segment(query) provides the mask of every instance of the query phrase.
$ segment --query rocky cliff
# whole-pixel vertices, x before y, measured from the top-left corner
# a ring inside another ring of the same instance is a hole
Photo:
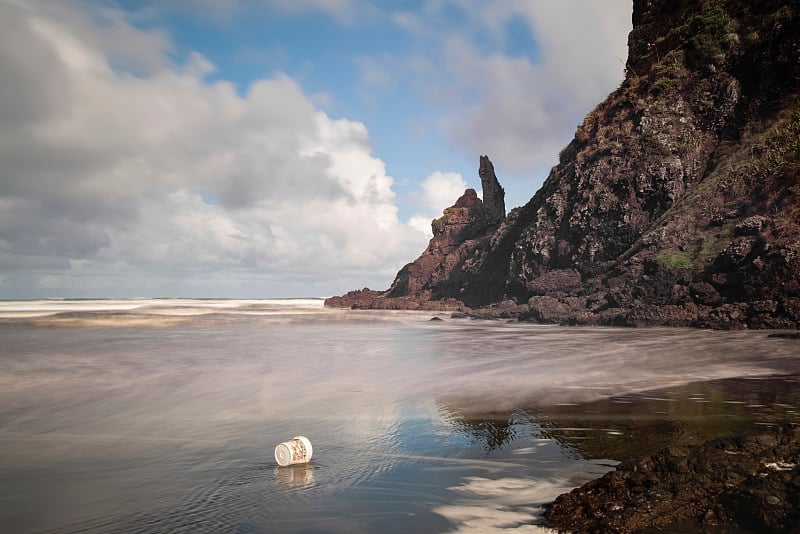
[[[433,223],[434,237],[421,258],[403,268],[388,291],[346,295],[329,301],[328,305],[365,307],[468,308],[482,314],[512,316],[538,321],[589,324],[796,328],[800,325],[800,4],[795,0],[635,0],[625,81],[586,117],[538,193],[524,206],[505,215],[503,193],[488,158],[481,157],[479,172],[484,190],[483,203],[469,191]]]

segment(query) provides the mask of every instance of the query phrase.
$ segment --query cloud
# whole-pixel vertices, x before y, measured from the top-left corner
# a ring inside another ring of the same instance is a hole
[[[419,214],[415,214],[409,219],[408,224],[411,228],[428,238],[432,237],[432,218],[425,215]]]
[[[452,144],[468,157],[486,153],[506,168],[519,172],[548,167],[556,162],[558,152],[570,139],[582,117],[621,83],[627,54],[626,37],[630,30],[631,5],[629,0],[592,1],[588,0],[501,0],[491,1],[465,0],[427,0],[418,12],[397,11],[391,16],[394,24],[405,31],[417,43],[425,42],[426,58],[419,55],[385,55],[375,59],[360,58],[364,86],[388,87],[387,73],[416,80],[412,84],[438,112],[439,126]],[[513,26],[522,24],[530,41],[527,53],[509,49],[509,39],[521,31]],[[430,64],[432,68],[421,70],[420,64]],[[383,73],[379,68],[380,64],[387,65]]]
[[[442,216],[444,210],[448,207],[452,206],[463,193],[468,186],[466,182],[459,173],[436,171],[431,174],[420,184],[419,191],[414,193],[419,205],[425,208],[423,213],[415,213],[407,223],[408,227],[428,238],[432,237],[431,221]]]
[[[170,16],[196,11],[197,4],[144,2],[126,13],[105,2],[29,2],[9,0],[0,4],[0,162],[0,296],[25,296],[28,287],[86,296],[92,291],[143,294],[180,294],[185,287],[207,294],[229,291],[266,294],[324,294],[364,285],[386,285],[399,267],[423,250],[431,219],[452,203],[467,186],[457,173],[433,172],[418,189],[406,186],[403,196],[425,206],[403,206],[416,215],[405,223],[399,218],[394,183],[382,160],[373,155],[368,128],[359,121],[328,116],[319,106],[342,95],[308,95],[293,77],[277,72],[239,88],[222,79],[206,56],[181,51],[162,27]],[[361,90],[379,106],[402,91],[415,93],[427,105],[409,105],[408,123],[435,125],[469,161],[485,152],[507,172],[551,164],[582,116],[620,80],[630,8],[628,1],[528,1],[424,0],[414,13],[359,0],[307,0],[291,3],[268,0],[230,0],[215,2],[205,21],[226,25],[246,16],[324,14],[340,24],[372,29],[391,20],[411,39],[378,55],[356,58]],[[519,55],[507,49],[511,25],[522,21],[536,42],[537,54]]]
[[[467,187],[465,180],[457,173],[436,171],[430,175],[422,182],[421,187],[424,194],[424,202],[438,217],[446,207],[452,206],[455,202],[464,192]]]
[[[443,128],[453,143],[472,153],[490,153],[492,159],[507,168],[522,169],[555,163],[554,157],[565,144],[565,130],[573,130],[579,119],[573,117],[576,103],[567,93],[549,94],[547,89],[537,89],[537,85],[544,85],[540,69],[525,58],[510,58],[498,55],[483,58],[475,47],[458,38],[453,38],[445,45],[445,56],[454,78],[460,81],[461,87],[472,87],[480,95],[475,100],[463,95],[457,99],[462,101],[461,111],[448,114],[442,121]]]
[[[146,279],[145,287],[174,288],[186,280],[218,282],[221,278],[273,290],[279,282],[347,290],[357,280],[390,279],[397,269],[424,246],[424,237],[398,219],[392,181],[382,161],[372,155],[367,128],[361,122],[332,118],[320,111],[294,80],[282,74],[253,82],[242,95],[230,83],[206,79],[215,67],[198,53],[179,61],[171,60],[169,39],[160,31],[143,31],[127,23],[123,13],[109,9],[99,16],[71,3],[5,3],[0,8],[0,79],[16,86],[0,96],[0,249],[5,295],[20,296],[26,286],[84,292],[101,287],[131,288]]]

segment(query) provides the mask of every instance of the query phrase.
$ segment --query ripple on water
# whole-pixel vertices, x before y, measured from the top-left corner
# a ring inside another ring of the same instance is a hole
[[[722,434],[737,426],[798,421],[797,378],[763,378],[797,365],[793,345],[765,343],[760,334],[664,330],[570,329],[489,322],[447,321],[431,327],[428,314],[381,314],[321,311],[302,316],[266,304],[253,302],[228,311],[229,303],[174,303],[165,319],[163,306],[89,316],[85,307],[59,319],[63,328],[32,327],[29,319],[3,324],[4,350],[0,357],[0,461],[7,493],[0,500],[0,525],[20,516],[29,521],[13,531],[77,532],[449,531],[457,528],[490,530],[502,524],[519,526],[537,516],[535,504],[610,468],[613,462],[593,464],[591,459],[626,458],[672,442]],[[297,434],[308,435],[315,447],[310,465],[276,468],[271,448]],[[759,380],[724,381],[737,376],[759,376]]]

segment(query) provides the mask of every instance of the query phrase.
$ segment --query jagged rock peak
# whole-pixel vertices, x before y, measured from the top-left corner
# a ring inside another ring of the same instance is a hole
[[[505,191],[500,185],[495,173],[494,168],[492,163],[486,155],[480,155],[479,174],[481,180],[483,193],[483,204],[489,224],[498,224],[504,219],[506,214],[504,201]]]
[[[453,207],[456,208],[470,208],[481,204],[481,201],[474,189],[470,188],[465,190],[464,194],[460,197],[457,200]]]

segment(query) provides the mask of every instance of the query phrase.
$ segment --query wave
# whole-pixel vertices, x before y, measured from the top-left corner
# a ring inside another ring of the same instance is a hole
[[[135,298],[131,299],[57,299],[0,301],[0,319],[27,319],[47,317],[60,318],[68,320],[99,318],[103,313],[118,319],[126,314],[168,316],[185,316],[219,314],[234,314],[267,315],[278,313],[306,313],[324,310],[324,298],[263,299],[198,299],[176,298]]]

